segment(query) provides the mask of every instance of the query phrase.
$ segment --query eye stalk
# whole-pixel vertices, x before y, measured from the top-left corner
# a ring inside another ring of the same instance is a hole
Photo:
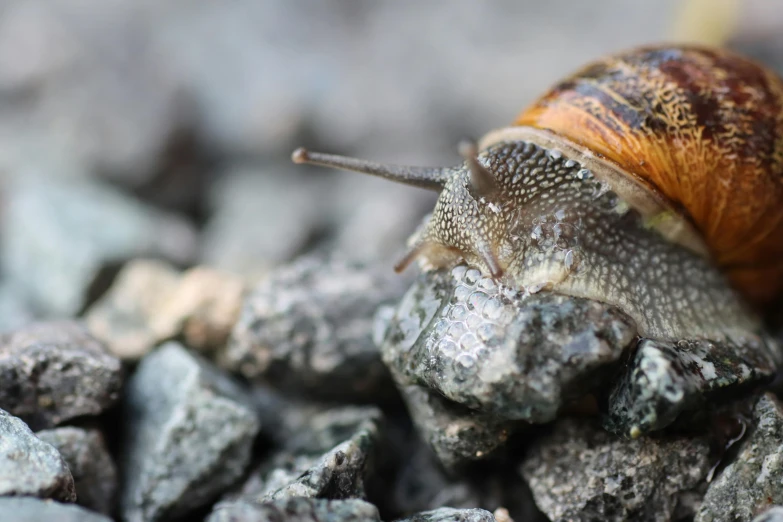
[[[424,167],[385,165],[369,161],[337,155],[311,152],[304,148],[298,148],[292,154],[292,162],[299,164],[308,164],[363,173],[404,184],[435,191],[442,190],[454,169],[442,167]]]
[[[497,183],[492,173],[479,162],[477,157],[478,151],[476,143],[465,140],[459,143],[458,150],[460,154],[465,160],[470,173],[470,185],[477,196],[482,197],[490,198],[496,194],[498,190]]]

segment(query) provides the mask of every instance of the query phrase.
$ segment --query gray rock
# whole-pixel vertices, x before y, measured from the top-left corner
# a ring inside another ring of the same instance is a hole
[[[609,401],[608,412],[604,419],[604,426],[613,432],[627,436],[635,436],[665,427],[676,419],[682,412],[702,409],[716,397],[729,397],[769,382],[774,376],[780,360],[779,349],[772,340],[759,339],[746,339],[745,344],[736,344],[729,341],[681,341],[676,343],[643,339],[639,344],[632,360],[613,388]]]
[[[372,338],[373,315],[379,306],[396,301],[404,292],[404,279],[382,269],[313,256],[299,259],[289,266],[279,269],[255,287],[248,296],[225,351],[217,359],[223,367],[240,373],[249,379],[272,383],[280,388],[299,393],[307,393],[321,400],[333,399],[365,402],[391,395],[394,388]]]
[[[466,462],[484,458],[503,445],[515,427],[514,423],[501,419],[494,415],[477,412],[466,408],[424,388],[415,386],[401,386],[401,391],[409,412],[422,438],[432,449],[443,466],[449,469],[453,469]]]
[[[59,317],[76,315],[88,302],[90,287],[103,267],[116,265],[138,256],[160,257],[183,263],[193,260],[197,238],[193,227],[184,220],[149,207],[107,185],[92,181],[29,177],[15,181],[6,196],[3,218],[0,222],[0,263],[5,274],[12,279],[33,306],[46,316]]]
[[[366,482],[372,474],[380,450],[382,413],[376,408],[363,408],[347,407],[323,411],[311,416],[303,423],[295,422],[288,426],[291,436],[282,449],[253,473],[238,493],[231,497],[235,500],[246,500],[250,502],[260,502],[291,497],[326,498],[334,499],[361,498],[365,496]]]
[[[69,321],[38,323],[0,336],[0,407],[21,418],[35,429],[53,427],[76,417],[99,414],[114,404],[118,399],[122,384],[122,369],[120,361],[109,353],[103,344],[90,335],[80,323]]]
[[[633,321],[615,308],[594,301],[544,293],[529,295],[501,286],[475,269],[460,265],[453,270],[432,272],[422,275],[402,300],[388,328],[382,350],[384,361],[405,382],[424,386],[459,404],[506,419],[519,419],[535,423],[551,422],[565,403],[590,393],[615,369],[624,350],[634,339],[636,331]]]
[[[357,522],[380,522],[380,517],[376,507],[364,501],[356,499],[342,500],[333,500],[297,497],[292,497],[260,503],[254,503],[242,501],[221,505],[207,518],[206,522]]]
[[[774,506],[764,513],[753,519],[753,522],[783,522],[783,506]]]
[[[754,408],[749,432],[739,446],[737,454],[710,485],[696,518],[696,522],[749,521],[773,504],[783,504],[783,411],[780,404],[770,393],[760,398]]]
[[[93,429],[89,430],[73,427],[62,427],[54,429],[39,431],[35,435],[43,441],[53,446],[61,455],[67,464],[74,480],[77,498],[77,503],[89,509],[109,516],[113,512],[117,483],[117,472],[116,467],[106,448],[103,436],[100,431]]]
[[[33,496],[71,502],[76,500],[74,481],[66,463],[54,447],[38,439],[24,422],[0,409],[0,496]]]
[[[659,439],[644,437],[633,440],[622,439],[604,431],[589,420],[564,419],[555,423],[553,434],[542,437],[530,450],[523,463],[521,470],[531,488],[536,504],[552,521],[624,521],[628,520],[664,522],[669,520],[677,506],[680,494],[688,492],[702,482],[710,469],[709,441],[702,437],[670,437]]]
[[[75,505],[63,504],[58,502],[27,497],[23,498],[6,498],[0,498],[0,521],[9,522],[113,522],[110,518]]]
[[[123,449],[123,486],[121,494],[121,511],[126,522],[155,521],[168,517],[182,516],[207,504],[239,479],[250,460],[252,444],[259,429],[259,422],[246,395],[239,386],[205,361],[185,350],[181,345],[171,342],[144,358],[128,384],[125,432],[125,445]]]
[[[489,512],[482,509],[457,509],[445,507],[425,512],[419,513],[403,519],[400,519],[396,522],[496,522],[496,518]]]
[[[205,264],[224,270],[252,277],[262,275],[277,265],[290,260],[303,251],[307,243],[322,226],[324,199],[317,180],[308,179],[303,172],[295,169],[290,163],[263,168],[244,166],[235,167],[217,177],[211,193],[211,216],[206,225],[201,257]]]

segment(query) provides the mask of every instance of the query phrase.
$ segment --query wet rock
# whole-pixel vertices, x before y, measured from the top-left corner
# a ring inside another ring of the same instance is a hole
[[[702,482],[710,469],[709,452],[709,441],[702,437],[675,437],[656,439],[644,437],[633,440],[621,439],[601,429],[589,420],[564,419],[556,423],[552,434],[541,438],[531,449],[524,461],[521,470],[531,488],[537,505],[551,520],[660,521],[669,520],[677,506],[680,494],[688,492]]]
[[[404,279],[379,268],[317,257],[306,257],[276,271],[252,290],[246,299],[239,319],[226,349],[218,358],[223,367],[254,380],[272,383],[282,389],[314,396],[320,400],[334,399],[365,402],[393,395],[393,385],[372,338],[373,315],[379,306],[396,301],[404,292]]]
[[[112,514],[117,486],[117,473],[115,465],[106,448],[102,434],[97,430],[89,430],[73,427],[62,427],[54,429],[40,431],[35,434],[39,439],[53,446],[60,454],[66,462],[74,480],[77,498],[77,503],[91,510],[107,515]]]
[[[401,391],[409,412],[422,438],[432,449],[442,464],[448,469],[453,469],[468,461],[485,458],[505,443],[516,426],[513,422],[503,420],[494,415],[477,412],[445,399],[441,396],[419,386],[403,386]]]
[[[753,412],[750,429],[744,440],[740,443],[737,454],[709,486],[695,522],[715,522],[743,520],[750,520],[774,504],[783,504],[783,411],[780,404],[770,393],[761,397],[756,404]]]
[[[20,417],[35,429],[53,427],[73,418],[88,415],[97,415],[113,405],[118,400],[122,382],[122,368],[119,360],[107,352],[105,346],[90,335],[80,323],[69,321],[38,323],[0,336],[0,406]]]
[[[259,429],[259,424],[249,399],[238,385],[177,343],[171,341],[143,359],[128,385],[123,463],[124,485],[121,494],[122,515],[126,521],[154,521],[181,516],[207,504],[239,479],[250,460],[252,443]]]
[[[72,502],[76,500],[74,481],[66,463],[54,447],[35,437],[27,425],[19,419],[0,409],[0,496],[33,496],[53,499],[66,502]]]
[[[244,287],[243,282],[234,276],[205,267],[196,267],[181,274],[167,263],[153,260],[136,260],[126,265],[119,274],[109,291],[89,309],[85,319],[91,331],[106,343],[112,352],[126,360],[139,359],[162,341],[180,336],[188,346],[203,351],[210,351],[223,346],[239,314]]]
[[[260,503],[239,502],[218,506],[205,522],[274,522],[279,521],[298,522],[380,522],[380,518],[377,508],[371,504],[358,499],[342,500],[333,500],[297,497],[292,497]]]
[[[384,360],[407,383],[425,386],[459,404],[507,419],[518,419],[536,423],[551,422],[565,403],[590,393],[615,368],[624,349],[633,341],[636,331],[633,322],[615,308],[594,301],[550,294],[527,295],[499,285],[475,269],[460,265],[451,272],[441,271],[423,274],[405,296],[388,328],[382,348]]]
[[[421,513],[403,519],[399,519],[398,522],[496,522],[496,518],[489,512],[482,509],[466,509],[441,508]]]
[[[714,397],[727,397],[768,382],[774,377],[779,358],[777,345],[770,340],[760,339],[746,339],[742,345],[727,340],[721,342],[703,341],[682,341],[675,343],[643,339],[639,344],[632,360],[612,390],[609,402],[609,409],[604,421],[604,426],[613,432],[627,436],[635,436],[662,428],[674,421],[682,412],[702,409]]]
[[[28,497],[18,498],[0,497],[0,520],[12,522],[113,522],[110,518],[75,505]]]
[[[764,513],[753,519],[753,522],[783,522],[783,507],[779,506],[774,506]]]
[[[184,263],[189,262],[194,256],[197,238],[191,225],[181,219],[146,206],[108,186],[85,180],[65,180],[50,178],[27,177],[16,181],[5,196],[0,234],[0,263],[5,274],[12,279],[32,305],[43,314],[56,317],[73,316],[88,303],[90,287],[103,268],[115,266],[133,257],[146,256],[161,257]]]
[[[302,422],[295,421],[287,427],[291,435],[280,452],[275,454],[254,472],[233,499],[257,502],[294,497],[341,499],[365,497],[366,482],[371,476],[381,448],[381,431],[382,413],[376,408],[367,407],[361,408],[347,407],[317,412]]]
[[[254,167],[238,167],[219,176],[212,191],[212,215],[205,228],[202,259],[205,264],[224,270],[249,277],[258,277],[279,264],[290,260],[300,253],[322,224],[323,205],[324,199],[318,182],[304,177],[301,171],[287,163],[261,169]]]

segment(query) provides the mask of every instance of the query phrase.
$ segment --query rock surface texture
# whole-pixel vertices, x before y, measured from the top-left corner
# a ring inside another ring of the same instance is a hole
[[[286,390],[310,394],[320,400],[333,399],[364,402],[388,396],[392,389],[391,381],[372,338],[373,318],[377,306],[394,302],[404,291],[404,280],[385,270],[337,260],[313,256],[304,258],[271,274],[249,292],[226,350],[217,357],[223,367],[240,373],[249,379],[270,382]]]
[[[88,430],[72,427],[62,427],[54,429],[40,431],[35,434],[39,439],[51,445],[58,451],[65,461],[74,479],[77,503],[89,509],[109,516],[113,511],[117,489],[117,472],[116,467],[106,448],[103,436],[98,430]]]
[[[168,517],[184,516],[193,510],[206,505],[240,478],[250,460],[252,444],[259,429],[259,422],[250,404],[250,400],[237,385],[206,362],[186,351],[182,346],[172,342],[165,345],[145,358],[128,384],[126,411],[128,418],[125,427],[126,442],[123,450],[124,484],[121,496],[121,512],[126,521],[156,521]]]
[[[361,500],[332,500],[301,497],[291,497],[259,503],[238,502],[222,506],[217,509],[207,518],[206,522],[276,522],[280,521],[293,522],[381,522],[377,507]]]
[[[76,495],[73,478],[65,461],[55,448],[36,437],[25,423],[0,409],[0,497],[9,496],[29,496],[52,499],[70,503],[76,500]]]
[[[31,325],[0,336],[0,407],[21,418],[35,429],[50,428],[73,418],[99,414],[114,404],[119,398],[123,380],[122,368],[119,360],[108,352],[104,345],[89,334],[82,324],[74,321],[58,321]]]
[[[773,505],[783,505],[783,410],[780,404],[772,395],[768,394],[761,397],[755,405],[749,430],[744,440],[740,443],[736,457],[720,472],[708,488],[700,509],[696,517],[696,522],[726,522],[738,520],[750,520]]]
[[[668,521],[677,507],[680,495],[698,486],[705,478],[711,466],[709,458],[709,441],[703,438],[689,437],[656,439],[645,437],[634,440],[620,439],[604,431],[589,421],[567,419],[556,422],[552,435],[541,438],[531,449],[522,466],[521,471],[531,487],[537,505],[552,520],[562,522],[570,520],[635,521]]]

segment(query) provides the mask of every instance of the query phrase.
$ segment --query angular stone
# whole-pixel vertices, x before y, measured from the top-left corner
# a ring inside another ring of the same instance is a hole
[[[181,516],[206,505],[240,478],[250,460],[253,441],[259,429],[259,423],[248,397],[239,386],[205,361],[190,353],[177,343],[170,342],[144,358],[128,384],[125,432],[125,445],[123,449],[124,476],[120,510],[126,522],[154,521]]]
[[[36,437],[25,423],[0,409],[0,496],[33,496],[53,499],[66,502],[72,502],[76,500],[74,481],[66,463],[54,447]],[[0,520],[7,520],[3,516]]]
[[[289,427],[291,436],[281,451],[260,466],[233,498],[255,502],[294,497],[342,499],[349,498],[364,498],[367,480],[371,477],[380,450],[382,413],[377,408],[367,407],[363,408],[347,407],[323,411],[313,415],[303,422],[294,422]]]
[[[138,360],[149,352],[161,339],[151,324],[178,283],[180,273],[167,263],[156,260],[134,260],[124,266],[115,279],[112,286],[88,311],[85,317],[86,323],[91,332],[105,343],[112,353],[125,360]]]
[[[741,520],[750,520],[774,504],[783,505],[783,406],[770,394],[766,394],[759,399],[754,408],[750,428],[744,439],[739,445],[737,454],[710,484],[695,520],[697,522],[725,522]]]
[[[147,206],[107,185],[85,180],[27,177],[17,180],[8,190],[0,232],[0,261],[4,274],[12,279],[29,302],[46,317],[75,316],[87,303],[91,286],[104,268],[116,266],[132,258],[142,256],[160,257],[187,264],[194,258],[197,238],[194,228],[182,219]]]
[[[221,505],[207,518],[206,522],[355,522],[381,522],[377,508],[369,503],[358,499],[340,500],[333,500],[299,497],[290,497],[258,503],[242,501]]]
[[[396,301],[404,292],[404,279],[396,276],[393,272],[332,259],[306,257],[278,270],[256,286],[246,299],[226,350],[217,357],[223,367],[240,373],[249,379],[267,382],[294,393],[306,393],[320,400],[331,399],[366,402],[393,394],[393,385],[372,338],[373,315],[379,306]]]
[[[403,519],[399,519],[397,522],[496,522],[496,518],[488,511],[481,509],[466,509],[441,508],[420,513]]]
[[[384,361],[404,382],[424,386],[459,404],[506,419],[518,419],[536,423],[551,422],[565,403],[590,393],[615,369],[624,350],[634,339],[636,331],[633,321],[615,308],[594,301],[544,293],[529,295],[501,286],[475,269],[460,265],[453,270],[432,272],[422,275],[402,300],[388,328],[382,350]]]
[[[67,464],[74,480],[77,498],[77,503],[93,511],[108,515],[113,512],[117,487],[117,472],[116,467],[107,450],[102,434],[96,429],[89,430],[73,427],[62,427],[54,429],[39,431],[35,435],[43,441],[53,446],[61,455]]]
[[[432,449],[443,466],[450,470],[470,461],[485,458],[504,444],[515,427],[514,423],[500,418],[494,415],[472,411],[459,404],[447,400],[439,395],[419,386],[403,386],[401,391],[411,416],[422,438]]]
[[[9,497],[0,497],[0,520],[11,522],[112,522],[111,518],[102,515],[72,504],[63,504],[58,502],[28,497],[13,498]]]
[[[709,441],[702,437],[670,437],[659,439],[644,437],[633,440],[622,439],[606,432],[589,420],[564,419],[555,424],[553,433],[542,437],[530,450],[523,463],[521,471],[531,487],[537,506],[554,521],[579,520],[658,522],[670,520],[681,495],[698,486],[705,478],[710,468]]]
[[[701,409],[715,397],[730,397],[769,382],[774,376],[780,356],[777,345],[771,339],[747,339],[741,344],[728,341],[681,341],[676,343],[643,339],[639,344],[631,362],[611,391],[608,412],[604,419],[604,426],[611,431],[626,436],[635,436],[665,427],[671,423],[683,412]]]
[[[35,429],[53,427],[73,418],[88,415],[97,415],[114,404],[118,399],[122,384],[122,369],[120,361],[108,352],[101,342],[92,337],[80,323],[72,321],[59,321],[44,323],[38,323],[0,336],[0,407],[21,418]]]
[[[162,341],[181,336],[188,346],[204,351],[210,351],[223,346],[239,314],[244,288],[242,281],[232,275],[204,267],[196,267],[181,274],[169,264],[155,260],[134,260],[124,267],[107,293],[90,308],[86,316],[87,325],[96,336],[105,342],[113,353],[126,360],[137,360]]]

